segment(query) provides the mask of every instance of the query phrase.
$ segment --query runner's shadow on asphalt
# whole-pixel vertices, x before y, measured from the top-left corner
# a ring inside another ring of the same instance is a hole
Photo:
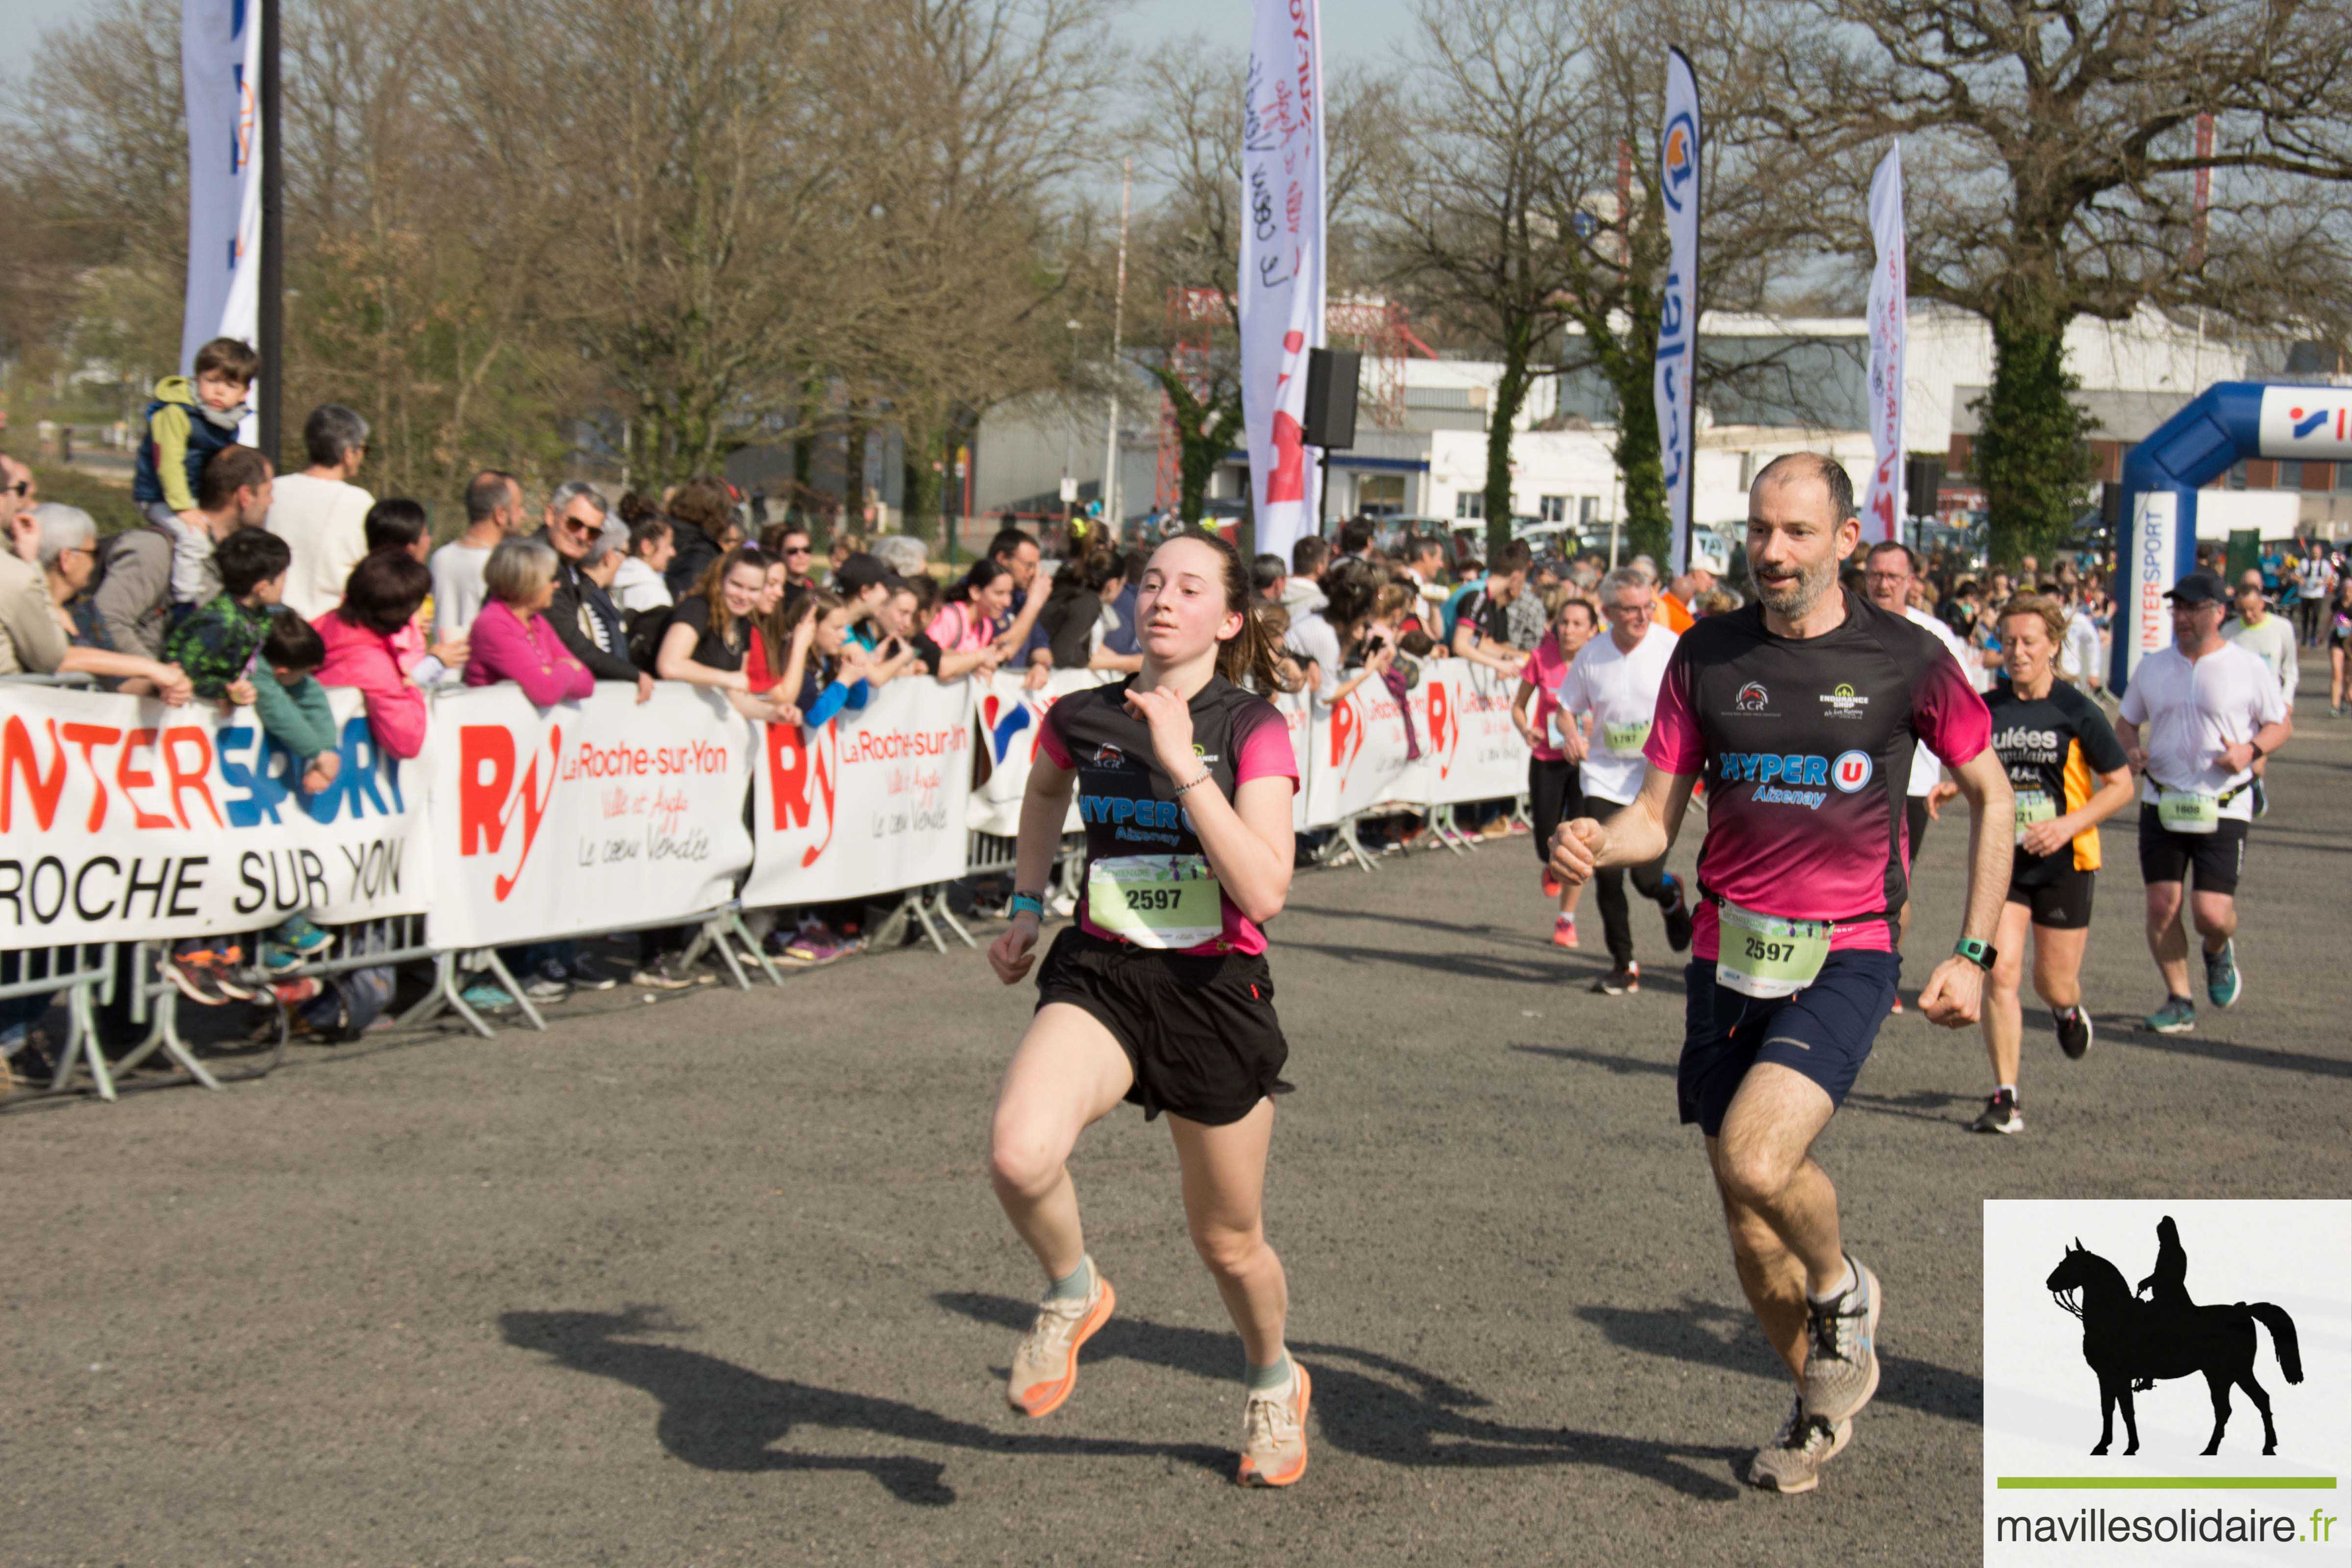
[[[1558,984],[1564,973],[1557,962],[1545,958],[1513,961],[1463,952],[1424,952],[1398,948],[1383,948],[1357,944],[1307,942],[1285,939],[1284,952],[1311,952],[1350,963],[1397,963],[1453,977],[1546,984]]]
[[[806,1453],[776,1447],[800,1427],[873,1434],[909,1443],[1000,1454],[1045,1454],[1095,1457],[1165,1457],[1229,1477],[1236,1458],[1233,1452],[1202,1445],[1139,1443],[1007,1432],[941,1415],[903,1402],[772,1377],[706,1353],[646,1340],[692,1331],[667,1322],[660,1308],[632,1306],[618,1311],[509,1311],[499,1322],[509,1344],[544,1353],[570,1370],[607,1377],[644,1391],[660,1403],[655,1433],[667,1453],[699,1468],[728,1473],[840,1470],[866,1472],[902,1503],[937,1508],[958,1500],[941,1461],[908,1455],[839,1456]]]
[[[1395,1464],[1431,1468],[1496,1468],[1559,1465],[1596,1466],[1619,1470],[1704,1501],[1731,1501],[1741,1492],[1728,1478],[1753,1452],[1748,1447],[1660,1442],[1576,1428],[1516,1426],[1467,1413],[1490,1405],[1485,1397],[1424,1370],[1378,1353],[1328,1342],[1293,1342],[1289,1348],[1307,1364],[1313,1377],[1312,1415],[1322,1438],[1344,1452]],[[1172,1326],[1117,1315],[1082,1349],[1081,1362],[1118,1358],[1169,1368],[1224,1384],[1233,1381],[1235,1342],[1231,1333]],[[1015,1335],[1027,1329],[1036,1310],[1033,1302],[972,1292],[941,1292],[933,1299],[949,1310]]]
[[[1944,1124],[1966,1125],[1967,1117],[1954,1117],[1953,1108],[1972,1108],[1980,1102],[1962,1094],[1922,1090],[1892,1097],[1849,1090],[1843,1106],[1869,1113],[1903,1117]],[[1642,1074],[1674,1079],[1677,1073],[1677,1063],[1598,1051],[1583,1047],[1514,1044],[1508,1048],[1518,1053],[1551,1058],[1599,1067],[1617,1076]]]
[[[2352,1078],[2352,1060],[2290,1051],[2244,1046],[2223,1040],[2190,1035],[2166,1036],[2141,1029],[2138,1017],[2128,1015],[2095,1015],[2101,1045],[2111,1041],[2121,1046],[2248,1067],[2300,1072],[2320,1077]]]
[[[1785,1381],[1786,1371],[1745,1311],[1686,1296],[1679,1308],[1646,1310],[1592,1305],[1576,1308],[1577,1316],[1601,1331],[1613,1344],[1668,1360],[1679,1365],[1711,1365],[1737,1373]],[[1878,1401],[1973,1425],[1982,1422],[1982,1384],[1979,1377],[1904,1356],[1881,1352]]]

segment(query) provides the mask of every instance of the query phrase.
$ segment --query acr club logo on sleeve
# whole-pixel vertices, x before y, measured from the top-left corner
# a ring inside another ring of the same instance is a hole
[[[2352,1552],[2345,1489],[2352,1479],[2352,1202],[2335,1200],[1987,1200],[1984,1205],[1984,1547],[1987,1563],[2345,1561]]]

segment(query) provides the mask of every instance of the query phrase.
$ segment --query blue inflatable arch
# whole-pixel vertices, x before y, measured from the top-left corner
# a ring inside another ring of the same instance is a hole
[[[2140,658],[2170,643],[2172,627],[2164,593],[2194,566],[2199,489],[2245,458],[2352,461],[2352,388],[2319,384],[2223,383],[2210,387],[2126,454],[2114,591],[2117,612],[2114,622],[2109,685],[2120,693]]]

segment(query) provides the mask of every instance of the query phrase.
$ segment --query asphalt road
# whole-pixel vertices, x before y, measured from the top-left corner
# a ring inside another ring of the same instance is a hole
[[[2112,832],[2087,973],[2099,1044],[2070,1065],[2030,1011],[2023,1136],[1966,1134],[1989,1084],[1978,1037],[1895,1018],[1820,1152],[1841,1188],[1849,1240],[1885,1280],[1885,1385],[1817,1494],[1789,1500],[1748,1492],[1736,1478],[1785,1408],[1787,1383],[1744,1313],[1698,1148],[1673,1111],[1682,988],[1649,910],[1635,906],[1650,980],[1638,996],[1598,998],[1597,911],[1580,954],[1553,951],[1527,840],[1301,879],[1274,936],[1296,1093],[1280,1103],[1269,1217],[1294,1289],[1293,1346],[1317,1378],[1310,1476],[1280,1495],[1232,1487],[1242,1355],[1184,1237],[1167,1139],[1125,1110],[1090,1132],[1075,1162],[1093,1249],[1122,1297],[1066,1408],[1041,1424],[1006,1411],[1001,1378],[1038,1281],[991,1198],[982,1163],[987,1108],[1031,994],[994,985],[978,952],[860,958],[747,994],[715,988],[652,1006],[624,992],[565,1005],[552,1035],[419,1036],[296,1052],[274,1076],[213,1096],[184,1089],[4,1114],[6,1489],[0,1560],[9,1563],[656,1564],[822,1562],[1976,1562],[1979,1550],[1980,1209],[1983,1196],[2340,1195],[2352,1188],[2352,983],[2344,971],[2352,726],[2310,703],[2249,855],[2240,1006],[2168,1039],[2128,1027],[2161,998],[2142,943],[2131,829]],[[1927,843],[1914,953],[1945,952],[1958,928],[1963,832],[1948,822]]]

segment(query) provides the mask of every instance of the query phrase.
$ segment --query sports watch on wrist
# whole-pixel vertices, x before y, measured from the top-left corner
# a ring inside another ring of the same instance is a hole
[[[1997,950],[1989,942],[1977,939],[1964,937],[1957,942],[1954,951],[1955,954],[1967,960],[1983,971],[1989,972],[1996,964]]]

